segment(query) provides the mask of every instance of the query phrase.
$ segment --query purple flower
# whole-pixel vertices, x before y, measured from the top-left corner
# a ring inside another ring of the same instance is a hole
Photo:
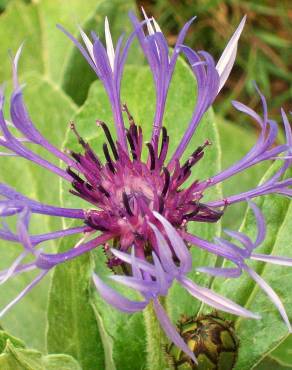
[[[152,299],[158,317],[164,330],[178,346],[191,355],[188,349],[171,324],[159,302],[159,297],[165,295],[175,279],[193,296],[217,308],[232,313],[249,317],[258,317],[236,304],[204,287],[200,287],[186,277],[192,266],[191,254],[185,244],[193,245],[234,262],[239,268],[228,272],[230,276],[236,276],[244,269],[258,282],[258,277],[246,267],[244,260],[248,258],[265,258],[258,255],[240,253],[234,245],[220,239],[213,243],[188,233],[185,226],[190,222],[216,222],[222,217],[227,206],[269,193],[277,193],[291,196],[292,179],[281,180],[292,160],[292,136],[287,116],[282,112],[286,136],[286,144],[276,146],[277,124],[269,119],[265,98],[260,94],[263,106],[263,118],[249,108],[238,102],[234,102],[235,108],[253,117],[261,130],[257,143],[244,158],[211,178],[193,182],[189,187],[184,184],[190,178],[193,167],[203,158],[205,149],[210,144],[208,140],[191,153],[188,160],[181,163],[181,158],[204,114],[214,101],[229,75],[234,62],[239,38],[245,22],[244,17],[216,64],[211,55],[204,51],[196,52],[183,44],[185,35],[193,19],[184,26],[178,38],[174,51],[170,56],[167,42],[156,21],[145,14],[145,21],[141,22],[131,14],[134,30],[123,46],[123,37],[113,46],[108,20],[105,20],[105,47],[93,32],[91,41],[81,29],[80,31],[85,47],[64,29],[60,27],[76,45],[103,84],[111,104],[117,136],[116,142],[106,123],[97,120],[97,125],[104,131],[105,139],[102,149],[105,159],[105,164],[71,123],[71,128],[82,148],[82,152],[64,153],[43,137],[32,122],[23,101],[22,90],[17,78],[17,67],[22,48],[19,49],[13,61],[13,75],[14,89],[10,99],[10,112],[11,122],[4,118],[4,90],[0,89],[0,146],[4,148],[0,155],[20,156],[54,173],[72,185],[70,192],[88,202],[88,209],[73,209],[44,204],[28,198],[5,184],[0,184],[0,217],[18,216],[17,232],[12,232],[5,223],[0,232],[0,239],[23,244],[23,252],[8,269],[0,273],[1,284],[19,274],[32,269],[40,269],[40,274],[0,314],[4,314],[55,266],[101,246],[107,253],[109,266],[123,265],[126,269],[131,266],[131,275],[119,276],[114,279],[140,292],[144,297],[142,301],[132,302],[116,293],[95,275],[94,282],[101,295],[114,306],[127,312],[142,310]],[[137,126],[126,105],[122,105],[120,99],[121,81],[129,47],[136,36],[152,72],[156,91],[156,109],[150,141],[145,143],[141,127]],[[179,54],[185,55],[197,81],[197,98],[192,117],[187,129],[169,161],[166,161],[170,138],[163,124],[166,99],[174,68]],[[262,161],[276,159],[282,161],[280,169],[263,184],[244,193],[206,203],[202,201],[205,190]],[[46,215],[80,220],[80,226],[39,235],[29,235],[29,219],[32,214]],[[55,254],[44,253],[40,246],[50,240],[72,235],[81,233],[81,240],[66,252]],[[33,143],[41,146],[64,163],[66,170],[35,153],[27,143]],[[23,263],[24,258],[29,255],[34,259],[32,263]],[[125,124],[122,111],[127,113],[129,124]],[[148,159],[143,162],[142,151],[147,151]],[[18,132],[19,136],[13,135],[10,125]]]

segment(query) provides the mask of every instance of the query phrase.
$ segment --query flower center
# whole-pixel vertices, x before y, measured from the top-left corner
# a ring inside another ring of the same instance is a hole
[[[102,162],[87,143],[83,140],[76,130],[74,124],[70,124],[84,150],[83,154],[74,152],[70,152],[76,163],[78,174],[70,168],[66,169],[73,179],[71,192],[89,202],[93,207],[86,210],[86,224],[92,229],[110,233],[117,242],[122,250],[126,250],[135,243],[136,250],[140,250],[142,257],[152,252],[150,247],[155,243],[152,229],[148,226],[149,222],[158,223],[153,216],[153,211],[159,212],[176,228],[185,227],[188,221],[207,222],[215,222],[221,217],[222,211],[208,207],[199,201],[203,196],[203,191],[197,180],[188,187],[182,187],[191,174],[192,167],[203,157],[205,147],[210,144],[207,140],[204,145],[197,148],[182,166],[177,160],[174,168],[170,169],[165,163],[168,149],[169,137],[165,128],[162,129],[161,143],[149,143],[143,144],[142,128],[137,126],[131,117],[129,128],[126,132],[130,154],[125,151],[118,142],[115,143],[106,124],[98,120],[98,124],[104,131],[107,141],[103,146],[104,155],[106,162]],[[144,144],[148,149],[148,158],[145,163],[141,157]]]

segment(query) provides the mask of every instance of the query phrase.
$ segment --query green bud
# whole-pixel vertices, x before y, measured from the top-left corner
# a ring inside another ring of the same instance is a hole
[[[166,351],[168,359],[175,370],[188,370],[192,369],[201,370],[232,370],[236,362],[237,358],[239,343],[234,330],[232,323],[221,318],[216,314],[204,315],[197,318],[183,318],[179,321],[178,326],[180,334],[196,356],[199,365],[195,365],[190,358],[173,344],[168,347]]]

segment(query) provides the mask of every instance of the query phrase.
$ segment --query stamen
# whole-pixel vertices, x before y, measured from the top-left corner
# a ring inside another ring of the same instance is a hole
[[[150,158],[150,169],[151,171],[155,169],[156,160],[155,159],[155,152],[152,144],[148,142],[146,144],[147,148],[148,147]]]
[[[103,193],[108,199],[110,197],[110,193],[101,185],[100,185],[97,187],[100,192]]]
[[[197,204],[195,209],[193,209],[195,210],[189,213],[184,215],[183,218],[188,219],[189,219],[197,215],[200,210],[200,208],[199,204]]]
[[[161,154],[161,153],[166,141],[167,141],[167,136],[168,138],[167,131],[167,130],[163,125],[162,130],[162,140],[161,145],[160,156]]]
[[[69,151],[69,153],[76,162],[80,163],[81,158],[81,154],[71,151]]]
[[[87,182],[86,181],[85,186],[87,189],[87,190],[92,191],[93,190],[93,186],[89,183]]]
[[[67,167],[66,172],[74,179],[78,182],[83,184],[84,182],[84,180],[78,175],[73,171],[72,171],[70,167]]]
[[[167,134],[167,129],[164,127],[162,127],[162,136],[161,147],[160,151],[159,156],[160,163],[163,163],[166,157],[168,150],[169,136]]]
[[[96,164],[99,169],[103,168],[102,167],[101,163],[96,155],[89,146],[87,143],[87,148],[86,152],[89,156],[92,161]]]
[[[168,190],[170,183],[170,174],[167,168],[165,167],[163,167],[164,177],[165,175],[165,181],[163,189],[161,194],[164,198]]]
[[[122,110],[127,114],[128,120],[130,125],[135,125],[135,122],[133,117],[129,111],[129,110],[126,104],[123,104],[122,106]]]
[[[134,125],[131,125],[129,131],[131,134],[133,139],[135,139],[135,141],[138,145],[138,130],[136,124],[132,124]],[[140,126],[139,129],[141,129]]]
[[[97,225],[92,218],[89,218],[85,220],[84,219],[84,223],[88,226],[89,226],[94,229],[100,231],[105,232],[109,231],[109,229],[101,225]]]
[[[206,146],[211,145],[210,141],[208,140],[207,139],[203,145],[198,147],[192,154],[188,160],[186,161],[182,167],[183,172],[184,170],[184,176],[188,170],[196,163],[201,159],[204,154],[203,151],[206,147]]]
[[[93,161],[98,167],[99,168],[101,168],[101,164],[98,158],[94,152],[93,152],[88,143],[85,142],[76,129],[74,122],[71,122],[70,124],[70,128],[74,133],[77,136],[79,144],[83,145],[82,146]],[[73,158],[74,158],[73,152],[72,154]]]
[[[98,120],[96,121],[97,125],[101,126],[105,134],[111,148],[114,156],[115,160],[118,160],[119,158],[117,150],[114,142],[109,129],[108,130],[108,126],[102,121]]]
[[[124,191],[122,196],[124,205],[127,212],[130,216],[133,216],[133,213],[130,207],[129,200],[127,195]]]
[[[105,157],[107,161],[107,163],[112,173],[115,173],[115,169],[111,158],[109,153],[108,148],[106,143],[103,144],[103,149]]]
[[[70,128],[74,133],[78,139],[79,144],[81,144],[85,149],[86,147],[86,143],[83,139],[79,134],[77,130],[76,129],[74,122],[70,122]]]
[[[165,206],[164,202],[164,198],[161,196],[159,196],[159,212],[161,215],[164,209],[164,204]]]
[[[127,129],[126,136],[128,141],[131,149],[131,153],[134,161],[135,160],[137,159],[136,148],[134,143],[133,140],[131,133]]]

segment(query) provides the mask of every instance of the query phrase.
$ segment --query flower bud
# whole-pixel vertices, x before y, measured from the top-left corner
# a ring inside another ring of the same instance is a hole
[[[239,343],[235,331],[231,322],[219,317],[217,313],[207,315],[203,315],[196,318],[192,317],[190,318],[184,317],[179,321],[178,326],[179,332],[195,355],[198,361],[198,366],[184,353],[172,343],[167,349],[167,355],[172,366],[177,370],[186,370],[190,369],[203,370],[229,370],[233,369],[237,359]]]

